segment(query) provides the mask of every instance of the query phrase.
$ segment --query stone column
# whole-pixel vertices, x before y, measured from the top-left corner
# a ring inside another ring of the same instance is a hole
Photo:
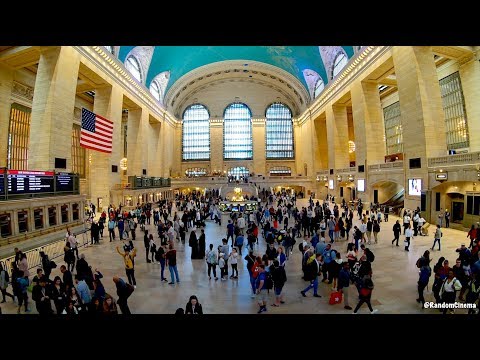
[[[45,48],[41,53],[36,77],[31,119],[29,153],[28,169],[39,170],[54,170],[55,158],[65,158],[67,163],[67,169],[58,169],[62,171],[71,171],[71,150],[72,122],[79,68],[80,56],[71,46]]]
[[[268,175],[266,169],[266,124],[265,119],[256,119],[252,121],[252,127],[253,149],[253,169],[249,170],[255,172],[255,174],[261,174],[265,176]]]
[[[162,173],[161,166],[163,162],[162,159],[162,149],[161,132],[162,124],[154,119],[149,125],[148,134],[149,141],[148,174],[150,176],[161,177]]]
[[[315,173],[321,170],[328,169],[328,152],[327,134],[326,121],[325,117],[321,117],[314,120],[314,126],[312,127],[314,162],[314,169]]]
[[[326,125],[328,144],[328,155],[328,163],[329,169],[349,168],[348,135],[348,127],[347,108],[344,106],[334,106],[326,106]]]
[[[356,161],[357,165],[366,165],[383,163],[386,151],[384,138],[385,134],[384,123],[378,88],[378,84],[367,82],[359,82],[352,84],[351,91],[353,118],[355,138],[355,145]]]
[[[211,166],[212,171],[218,170],[222,172],[228,169],[224,168],[223,157],[223,120],[219,119],[210,119],[210,134]]]
[[[447,155],[445,128],[445,122],[439,83],[433,54],[430,47],[408,47],[393,47],[392,52],[397,80],[403,131],[404,155],[406,174],[406,178],[419,178],[423,179],[422,190],[426,190],[428,186],[428,158]],[[420,205],[420,196],[409,196],[406,190],[405,207],[412,209]],[[421,158],[421,169],[410,169],[408,165],[411,158]]]
[[[11,101],[10,99],[13,86],[13,71],[2,65],[0,65],[0,135],[0,167],[7,167],[8,136],[9,130],[9,125],[11,106]]]
[[[110,203],[110,191],[114,185],[121,183],[121,170],[119,166],[120,160],[123,156],[123,139],[121,139],[122,113],[123,96],[121,90],[115,87],[105,87],[95,90],[95,95],[93,112],[113,122],[112,150],[112,154],[91,150],[88,151],[89,161],[90,181],[89,181],[91,200],[97,208],[96,212],[100,212],[104,209],[98,209],[98,199],[102,197],[102,204],[105,209]],[[118,173],[112,173],[112,165],[118,166]]]
[[[480,101],[479,103],[480,95],[480,61],[474,57],[466,63],[460,66],[459,72],[461,80],[462,87],[465,103],[467,118],[467,123],[469,135],[470,149],[471,152],[476,152],[480,151],[480,131]]]
[[[129,176],[142,176],[142,148],[141,144],[142,138],[142,128],[141,124],[142,120],[142,109],[130,109],[128,113],[128,123],[127,136],[128,142],[127,153],[128,165],[127,172]]]

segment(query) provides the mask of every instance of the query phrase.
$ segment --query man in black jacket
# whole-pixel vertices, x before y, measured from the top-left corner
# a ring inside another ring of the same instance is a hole
[[[396,246],[400,246],[399,245],[398,243],[401,231],[401,226],[399,222],[399,220],[397,220],[393,227],[394,237],[394,238],[392,241],[392,246],[395,241],[396,241]]]
[[[65,265],[62,265],[60,268],[61,273],[62,271],[63,277],[63,282],[66,287],[68,286],[69,290],[73,285],[73,280],[72,273],[68,270],[67,269]]]
[[[131,314],[130,310],[128,306],[128,297],[133,293],[134,289],[133,285],[128,284],[122,279],[117,276],[113,276],[113,280],[116,286],[118,298],[117,302],[122,312],[122,314],[129,315]]]
[[[32,298],[36,303],[36,309],[40,315],[49,315],[53,313],[51,305],[51,298],[50,289],[46,287],[46,277],[41,277],[38,284],[33,287],[32,294]]]
[[[318,293],[318,277],[321,267],[321,263],[322,255],[317,253],[315,260],[306,266],[304,278],[306,281],[310,281],[310,284],[305,289],[301,291],[302,296],[306,298],[306,292],[313,288],[314,292],[314,297],[322,297]]]
[[[283,287],[287,279],[286,273],[284,267],[279,265],[279,261],[275,259],[270,267],[270,273],[272,274],[272,278],[274,285],[275,299],[275,303],[271,305],[277,307],[284,303],[282,292]]]

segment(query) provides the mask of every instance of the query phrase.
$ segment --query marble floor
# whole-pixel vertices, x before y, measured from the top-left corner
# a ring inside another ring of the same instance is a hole
[[[248,273],[244,261],[239,262],[239,278],[235,280],[221,281],[209,280],[206,271],[207,267],[204,260],[191,260],[187,236],[187,246],[176,243],[178,267],[181,283],[173,285],[160,281],[160,264],[146,263],[142,232],[134,244],[138,247],[135,270],[137,288],[129,299],[129,305],[133,314],[173,314],[178,307],[185,307],[190,295],[196,294],[206,314],[255,314],[258,309],[256,300],[252,299]],[[424,251],[432,246],[433,236],[413,238],[409,252],[405,252],[403,247],[392,246],[391,242],[393,238],[392,227],[397,218],[391,215],[388,223],[382,222],[378,244],[369,246],[376,256],[372,264],[375,287],[372,297],[372,304],[379,314],[439,314],[438,310],[424,309],[415,301],[417,293],[418,268],[414,265]],[[318,286],[321,298],[313,298],[311,290],[305,298],[299,292],[308,284],[302,280],[301,257],[297,241],[293,253],[286,265],[287,279],[284,289],[286,303],[277,308],[270,306],[265,314],[352,314],[341,305],[329,305],[328,301],[332,286],[322,283]],[[115,252],[115,246],[122,245],[120,241],[109,242],[107,237],[97,245],[80,250],[93,269],[98,268],[104,275],[103,283],[107,291],[116,298],[115,287],[111,277],[118,275],[126,279],[122,258]],[[464,242],[468,244],[465,232],[449,229],[443,229],[442,250],[433,252],[432,268],[440,256],[444,256],[451,264],[455,263],[456,255],[455,250]],[[216,249],[225,235],[225,224],[221,227],[208,220],[205,229],[207,244],[213,243]],[[2,304],[3,314],[16,314],[16,307],[8,298],[6,303]],[[356,306],[357,290],[350,286],[350,306]],[[339,242],[333,245],[345,258],[346,242]],[[431,291],[433,276],[424,295],[427,301],[434,301]],[[263,254],[265,250],[265,241],[260,237],[257,252]],[[370,314],[365,304],[359,311],[360,314]],[[51,279],[58,274],[61,261],[57,261],[58,267],[52,273]],[[297,207],[305,205],[307,200],[298,200]],[[31,306],[32,313],[36,313],[34,302]],[[156,235],[152,225],[146,227]],[[457,314],[466,313],[466,310],[456,310]],[[402,234],[400,241],[401,246],[404,238]],[[170,279],[168,270],[164,273]],[[359,225],[356,217],[354,224]]]

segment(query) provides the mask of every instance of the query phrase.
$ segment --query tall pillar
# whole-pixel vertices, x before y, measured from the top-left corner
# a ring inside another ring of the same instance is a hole
[[[121,183],[121,170],[119,167],[121,158],[123,158],[123,139],[121,139],[122,113],[123,96],[121,90],[115,87],[103,87],[95,90],[95,94],[93,112],[113,122],[112,149],[112,154],[91,150],[88,151],[90,177],[89,181],[91,201],[97,206],[99,212],[103,210],[98,207],[102,205],[103,208],[107,208],[110,203],[110,191],[114,185]],[[119,169],[117,173],[112,173],[112,165],[116,165]],[[103,199],[100,205],[99,199]]]
[[[351,88],[351,93],[355,141],[356,165],[365,165],[383,163],[386,152],[384,137],[385,136],[384,123],[378,88],[378,84],[369,82],[355,82]]]
[[[184,173],[182,171],[181,160],[182,162],[182,125],[180,124],[176,124],[176,125],[174,129],[175,138],[174,136],[173,159],[173,167],[172,176],[178,176],[176,175],[184,176]]]
[[[405,160],[406,178],[419,178],[423,179],[422,190],[426,190],[428,186],[428,158],[432,157],[443,156],[447,154],[445,130],[445,122],[440,89],[436,67],[434,61],[434,57],[430,47],[393,47],[392,53],[397,81],[402,121]],[[406,190],[405,207],[412,209],[420,205],[420,196],[409,196]],[[421,169],[409,169],[409,160],[413,158],[421,158]]]
[[[163,146],[164,156],[164,177],[171,177],[174,173],[173,165],[174,161],[173,156],[174,158],[174,150],[175,138],[176,132],[174,126],[165,122],[164,133],[164,142]]]
[[[328,165],[330,169],[348,168],[350,164],[349,162],[348,141],[349,141],[348,134],[348,125],[347,108],[344,106],[338,106],[335,105],[326,107],[326,125],[328,144],[328,148],[333,151],[328,151]]]
[[[252,121],[252,127],[253,149],[253,169],[249,169],[256,174],[268,175],[266,172],[266,119],[256,119]]]
[[[315,173],[319,171],[328,169],[328,151],[327,134],[326,121],[325,117],[320,117],[314,120],[314,126],[312,127],[313,139],[314,166],[314,171]]]
[[[218,170],[223,173],[224,170],[229,170],[224,168],[223,159],[223,120],[217,119],[210,119],[210,137],[211,167],[212,171]]]
[[[42,170],[50,170],[55,168],[55,158],[65,158],[67,163],[67,169],[59,169],[63,171],[71,171],[71,152],[72,122],[79,68],[80,56],[72,47],[63,46],[45,48],[41,53],[36,77],[32,108],[29,151],[29,169]]]
[[[7,161],[8,137],[11,106],[11,101],[10,99],[13,86],[13,71],[7,68],[0,64],[0,167],[7,167]]]
[[[470,149],[471,152],[476,152],[480,151],[480,131],[480,101],[479,103],[480,95],[480,60],[473,58],[466,63],[460,66],[459,71],[465,103],[467,118],[467,123],[469,135]]]
[[[148,149],[149,153],[148,162],[148,176],[161,177],[162,175],[161,166],[163,161],[162,160],[162,151],[161,130],[162,124],[154,120],[154,121],[149,124],[148,134],[149,140],[149,145]]]
[[[127,151],[128,167],[127,171],[129,176],[142,176],[142,171],[145,167],[143,161],[144,157],[143,153],[149,150],[145,148],[145,143],[148,147],[148,141],[144,141],[144,132],[145,122],[148,122],[148,115],[140,109],[131,109],[128,113],[128,127],[127,132],[128,146]]]

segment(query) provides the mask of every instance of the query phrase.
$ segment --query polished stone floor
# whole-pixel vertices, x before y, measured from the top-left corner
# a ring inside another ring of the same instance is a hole
[[[204,260],[191,260],[187,236],[187,246],[177,243],[177,257],[180,280],[180,284],[170,285],[160,280],[160,264],[146,264],[142,233],[134,243],[138,248],[135,270],[137,288],[129,299],[129,305],[133,314],[173,314],[178,307],[185,307],[190,295],[196,294],[206,314],[254,314],[259,309],[256,300],[252,299],[248,273],[245,266],[245,261],[239,261],[239,276],[238,280],[219,281],[209,280],[206,271],[207,267]],[[379,314],[439,314],[438,310],[424,309],[416,302],[418,273],[415,263],[425,250],[432,246],[432,236],[414,238],[411,243],[410,252],[406,252],[402,246],[396,247],[390,243],[393,238],[392,227],[397,217],[391,215],[388,223],[381,222],[379,243],[370,246],[376,257],[372,265],[375,287],[372,297],[372,304]],[[297,244],[286,266],[287,280],[284,289],[286,303],[278,308],[268,306],[267,314],[351,314],[351,311],[344,310],[343,305],[329,305],[328,301],[332,286],[321,283],[318,291],[322,298],[314,298],[311,291],[304,298],[299,292],[308,284],[301,279],[301,254],[298,249],[298,238]],[[122,258],[115,252],[115,246],[121,245],[120,241],[109,242],[107,237],[97,245],[81,250],[93,269],[98,268],[104,275],[103,282],[108,293],[116,297],[115,288],[112,278],[116,274],[126,279]],[[468,244],[465,232],[449,229],[443,229],[442,250],[433,252],[432,268],[441,255],[454,264],[456,257],[455,249],[463,242]],[[221,227],[208,220],[205,230],[207,245],[213,243],[216,249],[225,235],[225,224]],[[2,306],[3,314],[16,314],[16,306],[9,299]],[[350,291],[350,306],[356,306],[357,290],[351,286]],[[433,276],[424,295],[427,301],[434,300],[431,290]],[[338,242],[333,247],[339,249],[345,259],[346,242]],[[260,237],[258,251],[263,255],[265,248],[265,241]],[[359,311],[360,314],[370,314],[365,304]],[[305,205],[307,200],[298,200],[297,207]],[[52,274],[52,278],[59,273],[59,266]],[[35,304],[31,303],[32,313],[36,313]],[[466,313],[466,310],[456,310],[456,314]],[[401,246],[404,238],[402,234],[400,241]],[[170,279],[168,269],[165,276]],[[155,233],[152,226],[146,226]],[[355,225],[359,223],[355,216]]]

